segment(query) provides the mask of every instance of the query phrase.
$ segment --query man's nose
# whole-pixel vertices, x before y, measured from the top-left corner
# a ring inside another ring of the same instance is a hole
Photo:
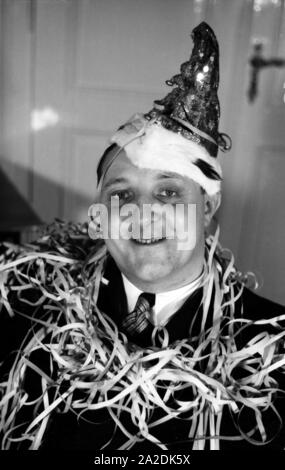
[[[153,204],[154,200],[153,196],[150,194],[138,194],[136,198],[136,203],[138,206],[140,208],[147,204]]]
[[[139,211],[140,219],[140,223],[143,224],[148,224],[154,222],[158,219],[158,215],[156,210],[155,209],[155,205],[156,205],[153,197],[149,195],[142,195],[144,196],[140,196],[137,200],[137,204]]]

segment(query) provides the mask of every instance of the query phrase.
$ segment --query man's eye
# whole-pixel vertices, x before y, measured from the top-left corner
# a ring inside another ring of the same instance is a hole
[[[119,199],[120,201],[124,201],[128,200],[131,196],[131,192],[127,190],[120,190],[112,192],[111,197],[114,198],[114,197]]]
[[[178,195],[177,191],[168,189],[166,189],[161,191],[160,190],[159,195],[163,197],[170,198],[178,196]]]

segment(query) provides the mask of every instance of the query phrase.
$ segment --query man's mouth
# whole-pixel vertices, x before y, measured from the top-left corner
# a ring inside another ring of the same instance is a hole
[[[166,239],[164,238],[166,237],[154,238],[155,237],[147,239],[139,238],[135,238],[137,239],[132,238],[131,240],[135,243],[143,245],[150,245],[158,243]]]

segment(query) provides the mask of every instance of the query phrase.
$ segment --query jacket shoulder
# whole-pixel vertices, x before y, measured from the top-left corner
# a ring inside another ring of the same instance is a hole
[[[243,316],[253,321],[263,319],[268,319],[280,316],[285,314],[285,306],[282,305],[259,295],[248,288],[244,288],[242,297],[243,309]],[[285,326],[285,318],[283,321]]]

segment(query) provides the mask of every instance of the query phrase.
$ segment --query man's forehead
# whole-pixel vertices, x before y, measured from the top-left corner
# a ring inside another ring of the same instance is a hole
[[[186,188],[200,187],[195,181],[194,181],[186,177],[174,172],[148,169],[136,167],[126,157],[126,161],[119,161],[115,163],[110,167],[105,176],[102,187],[106,189],[111,186],[122,184],[135,184],[154,183],[162,181],[174,180]]]

